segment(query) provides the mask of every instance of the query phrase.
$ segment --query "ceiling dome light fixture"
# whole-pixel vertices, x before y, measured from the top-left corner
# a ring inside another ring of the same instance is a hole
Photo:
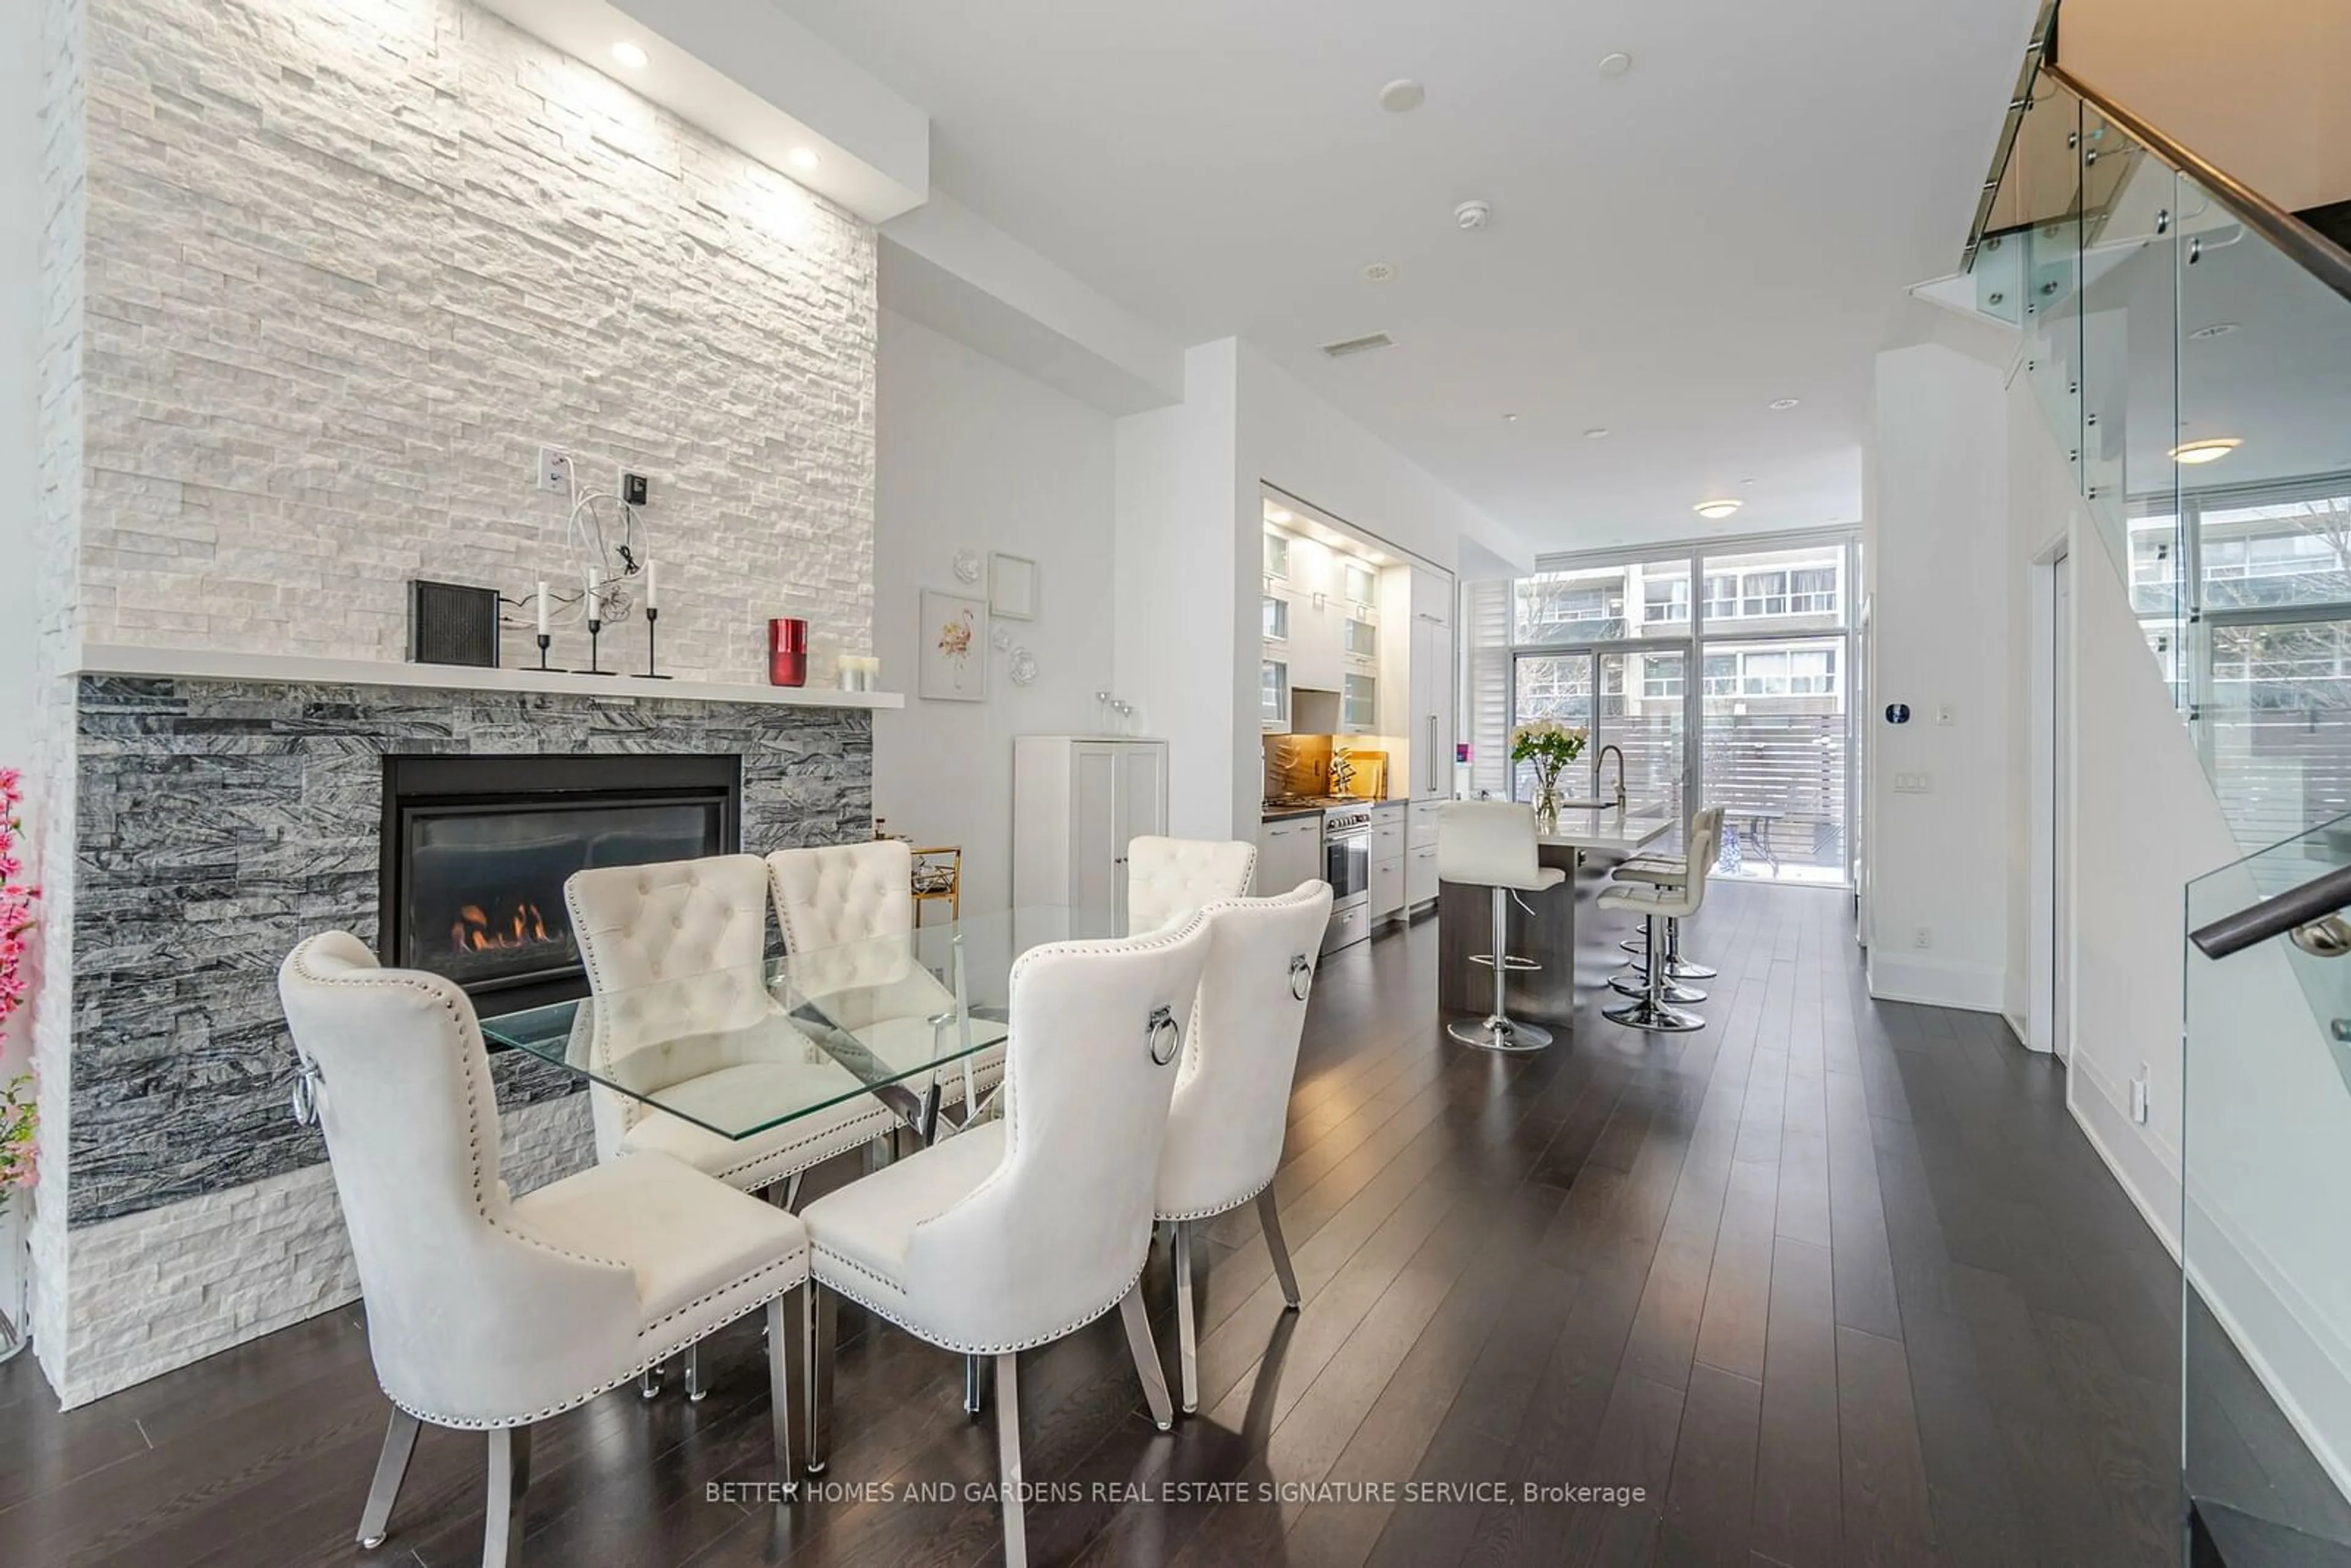
[[[1587,439],[1599,439],[1606,437],[1610,433],[1608,427],[1596,426],[1588,428],[1583,433]]]
[[[2189,335],[2192,340],[2206,340],[2219,338],[2237,330],[2237,324],[2230,321],[2211,324],[2193,329]]]
[[[1473,199],[1460,203],[1453,212],[1457,226],[1463,231],[1478,231],[1487,226],[1490,219],[1490,204],[1483,200]]]
[[[1504,422],[1508,423],[1515,423],[1520,420],[1520,414],[1514,412],[1504,413],[1502,417]]]
[[[1383,283],[1393,279],[1395,270],[1392,265],[1383,262],[1373,262],[1362,267],[1362,275],[1365,281],[1374,283]]]
[[[624,68],[633,70],[644,68],[649,63],[649,55],[641,46],[632,41],[622,40],[613,44],[611,52],[614,60]]]
[[[1598,66],[1599,75],[1604,78],[1621,77],[1630,69],[1633,62],[1630,55],[1622,51],[1614,51],[1601,57]]]
[[[1379,89],[1378,102],[1383,109],[1393,113],[1405,113],[1416,109],[1425,101],[1426,93],[1423,85],[1411,78],[1395,78]]]
[[[1695,506],[1693,509],[1698,515],[1709,520],[1721,520],[1727,518],[1738,511],[1742,504],[1740,500],[1725,498],[1702,502]]]
[[[792,149],[788,155],[789,162],[797,169],[811,170],[819,166],[821,161],[820,156],[813,149],[804,146]]]
[[[1782,397],[1771,401],[1768,406],[1774,411],[1786,411],[1799,407],[1800,400],[1792,397]]]
[[[2199,465],[2217,461],[2230,455],[2243,444],[2240,438],[2214,438],[2186,443],[2173,448],[2169,455],[2175,462],[2185,465]]]

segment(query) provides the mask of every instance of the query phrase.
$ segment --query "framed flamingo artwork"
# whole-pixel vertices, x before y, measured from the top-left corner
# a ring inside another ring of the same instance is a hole
[[[989,632],[987,602],[984,599],[926,589],[920,595],[919,695],[926,700],[986,701],[987,695]]]

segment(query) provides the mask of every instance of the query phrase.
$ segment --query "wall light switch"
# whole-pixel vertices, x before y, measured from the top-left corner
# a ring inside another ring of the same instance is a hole
[[[2132,1080],[2129,1085],[2129,1113],[2134,1124],[2143,1125],[2147,1123],[2149,1116],[2149,1089],[2147,1069],[2143,1066],[2138,1076]]]
[[[1893,789],[1896,793],[1923,794],[1931,792],[1932,785],[1931,772],[1896,772],[1893,778]]]
[[[1955,721],[1955,710],[1950,704],[1939,704],[1935,710],[1935,722],[1939,727],[1951,727]]]

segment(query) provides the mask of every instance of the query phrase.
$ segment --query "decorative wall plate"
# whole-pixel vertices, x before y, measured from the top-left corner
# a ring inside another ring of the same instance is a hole
[[[1013,643],[1009,627],[998,626],[992,631],[992,643],[995,649],[1000,652],[1009,650]]]
[[[1016,685],[1026,687],[1034,682],[1040,672],[1037,659],[1031,651],[1025,646],[1013,650],[1008,669],[1010,678]]]
[[[974,549],[967,549],[957,551],[953,559],[953,570],[958,580],[969,584],[978,583],[984,570],[982,556]]]

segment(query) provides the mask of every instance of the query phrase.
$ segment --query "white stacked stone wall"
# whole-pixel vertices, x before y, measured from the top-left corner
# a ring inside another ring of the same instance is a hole
[[[871,652],[876,242],[870,225],[462,0],[25,0],[42,7],[45,53],[41,522],[42,695],[33,786],[50,935],[31,1019],[45,1124],[34,1234],[36,1348],[60,1397],[75,1405],[350,1299],[354,1289],[325,1166],[72,1230],[67,1225],[73,906],[74,651],[82,643],[402,660],[409,578],[485,584],[518,598],[542,577],[568,594],[582,559],[566,538],[567,501],[531,486],[541,444],[569,449],[583,484],[609,489],[623,464],[653,478],[639,548],[661,564],[663,668],[719,681],[763,681],[765,622],[787,614],[812,622],[812,681],[829,681],[838,654]],[[546,1176],[590,1153],[578,1102],[517,1113],[517,1169]],[[230,1233],[280,1247],[287,1266],[246,1300],[218,1243]],[[642,668],[642,622],[606,642],[607,667]],[[556,664],[586,663],[577,612],[559,621]],[[520,610],[509,621],[505,663],[534,658]]]
[[[88,0],[87,486],[81,543],[82,635],[88,642],[399,660],[407,656],[407,580],[419,577],[491,586],[520,598],[541,578],[573,594],[585,559],[566,541],[567,501],[532,484],[542,443],[571,450],[581,483],[611,490],[623,463],[653,481],[641,544],[661,566],[663,666],[679,675],[763,682],[766,621],[786,614],[810,620],[813,678],[827,680],[839,653],[871,651],[876,236],[863,221],[657,109],[616,81],[458,0]],[[605,665],[642,669],[642,622],[609,632]],[[585,631],[561,627],[555,664],[586,665]],[[537,658],[517,606],[505,662]]]

